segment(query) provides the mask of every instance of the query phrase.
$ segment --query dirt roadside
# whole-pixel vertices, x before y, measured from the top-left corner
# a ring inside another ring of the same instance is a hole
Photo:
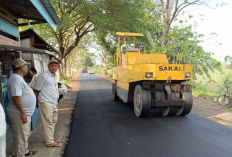
[[[232,108],[229,108],[225,106],[221,106],[216,102],[197,97],[194,97],[193,103],[193,107],[191,113],[198,115],[205,118],[209,119],[218,123],[226,126],[232,128]],[[96,75],[102,78],[112,82],[112,78],[108,76],[102,75]]]

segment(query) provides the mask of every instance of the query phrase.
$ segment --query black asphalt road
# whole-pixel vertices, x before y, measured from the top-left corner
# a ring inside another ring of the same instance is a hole
[[[82,74],[79,94],[75,110],[74,111],[70,138],[65,151],[64,156],[71,157],[232,157],[232,129],[216,123],[196,115],[190,114],[184,117],[165,117],[155,118],[151,117],[145,118],[137,118],[134,113],[132,105],[125,104],[121,101],[114,102],[112,99],[111,88],[111,82],[105,80],[94,75]]]

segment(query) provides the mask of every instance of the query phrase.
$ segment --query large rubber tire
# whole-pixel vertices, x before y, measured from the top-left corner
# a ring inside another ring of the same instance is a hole
[[[117,94],[117,82],[116,81],[112,83],[112,96],[114,101],[118,101],[119,99],[119,98]]]
[[[155,107],[151,109],[149,115],[153,117],[157,117],[162,116],[164,109],[164,107]],[[156,100],[165,100],[165,96],[164,91],[156,91]]]
[[[184,106],[180,107],[177,113],[175,113],[177,114],[175,115],[184,116],[190,113],[192,108],[193,103],[193,99],[192,92],[187,92],[181,91],[182,98],[184,101]]]
[[[180,107],[174,106],[176,107],[170,107],[169,112],[166,116],[175,116],[179,108]],[[179,100],[180,98],[180,93],[172,92],[171,91],[171,96],[172,98],[170,99],[175,100]]]
[[[217,97],[217,101],[219,105],[228,105],[230,101],[229,102],[229,98],[224,95],[221,95]]]
[[[178,100],[180,96],[179,95],[178,93],[172,92],[171,93],[171,89],[170,86],[165,86],[165,90],[166,94],[168,100]],[[177,112],[179,107],[165,107],[164,111],[162,115],[165,116],[172,116],[176,115]]]
[[[134,111],[136,116],[139,117],[145,117],[149,116],[149,112],[151,108],[151,95],[150,90],[143,89],[140,85],[136,85],[134,91]]]

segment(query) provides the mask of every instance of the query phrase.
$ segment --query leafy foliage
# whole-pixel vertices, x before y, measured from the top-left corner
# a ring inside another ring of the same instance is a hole
[[[193,64],[193,72],[194,80],[196,80],[196,73],[201,75],[206,74],[207,78],[211,80],[211,76],[209,74],[209,70],[214,71],[215,69],[221,71],[221,62],[218,62],[216,59],[212,58],[212,53],[204,51],[202,47],[199,44],[204,41],[202,40],[203,34],[198,34],[193,31],[193,26],[189,25],[189,26],[178,25],[174,27],[171,27],[172,19],[169,21],[170,27],[166,30],[167,26],[164,21],[162,12],[163,8],[159,3],[159,1],[153,1],[147,0],[148,5],[147,9],[145,9],[143,13],[146,19],[143,27],[146,31],[146,35],[148,42],[143,45],[148,49],[143,53],[161,53],[166,52],[168,59],[170,64]],[[165,47],[163,44],[163,39],[162,41],[164,30],[168,33],[165,36]],[[193,17],[192,15],[189,15],[189,19]],[[179,20],[180,24],[184,21]],[[173,20],[178,21],[176,17]]]
[[[90,52],[86,57],[84,62],[83,65],[86,69],[89,67],[93,67],[94,65],[94,64],[91,58],[92,54]]]
[[[99,33],[104,32],[112,32],[125,30],[129,31],[133,31],[133,27],[138,25],[135,23],[139,22],[140,12],[137,6],[140,4],[140,0],[129,0],[131,1],[123,0],[97,0],[93,1],[85,0],[51,0],[51,4],[52,3],[63,25],[59,26],[55,32],[48,24],[36,25],[32,26],[42,37],[59,50],[59,59],[64,61],[64,73],[66,73],[66,63],[67,57],[78,45],[83,37],[84,37],[89,33],[95,31]],[[26,27],[20,29],[23,30],[28,28]]]
[[[212,58],[212,53],[204,51],[200,44],[202,41],[203,34],[198,34],[193,31],[193,26],[189,25],[190,26],[183,25],[188,20],[178,19],[177,15],[182,12],[185,7],[197,4],[203,4],[207,5],[205,0],[182,1],[170,0],[165,1],[161,0],[96,0],[92,1],[88,0],[51,0],[52,3],[63,25],[58,27],[56,32],[48,24],[36,25],[32,26],[42,37],[59,50],[59,59],[63,60],[63,73],[66,73],[66,60],[70,57],[69,61],[73,67],[86,67],[95,64],[96,55],[90,55],[88,51],[88,47],[95,47],[99,52],[102,65],[100,67],[105,69],[105,72],[113,67],[113,60],[117,47],[117,39],[115,33],[118,32],[137,32],[145,34],[145,37],[137,38],[136,47],[140,47],[143,53],[161,53],[166,52],[170,64],[193,64],[193,69],[194,81],[197,79],[196,74],[204,75],[211,80],[209,73],[209,71],[220,70],[221,63]],[[172,26],[172,22],[179,23],[174,27]],[[27,29],[27,27],[21,27],[20,31]],[[229,55],[226,59],[232,61],[232,59]],[[188,15],[188,18],[193,18],[193,15]],[[129,44],[134,39],[129,39]]]
[[[231,81],[232,74],[230,73],[228,74],[223,74],[217,82],[209,82],[197,81],[196,83],[196,87],[193,88],[193,95],[197,97],[202,97],[207,99],[214,100],[218,96],[226,93],[226,90],[225,85],[228,85],[229,81],[230,83]],[[232,85],[231,83],[229,87],[230,91],[231,93],[232,91]]]

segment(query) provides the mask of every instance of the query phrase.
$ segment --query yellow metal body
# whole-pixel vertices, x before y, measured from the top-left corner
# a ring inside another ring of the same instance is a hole
[[[93,67],[89,67],[88,70],[89,75],[90,74],[94,74],[94,72]]]
[[[117,86],[129,91],[129,84],[133,82],[142,81],[154,81],[152,82],[160,81],[164,81],[164,82],[171,78],[172,81],[177,80],[182,81],[191,80],[192,76],[192,69],[193,69],[192,65],[188,64],[169,64],[167,58],[165,54],[141,54],[139,48],[137,52],[128,52],[127,50],[126,54],[121,55],[120,44],[120,36],[142,36],[141,34],[137,33],[116,33],[118,35],[118,41],[119,43],[117,52],[115,56],[115,66],[113,69],[113,79],[118,81],[117,82]],[[146,72],[153,73],[153,77],[151,78],[146,78],[145,75]],[[187,78],[186,77],[186,72],[190,72],[191,76]]]

